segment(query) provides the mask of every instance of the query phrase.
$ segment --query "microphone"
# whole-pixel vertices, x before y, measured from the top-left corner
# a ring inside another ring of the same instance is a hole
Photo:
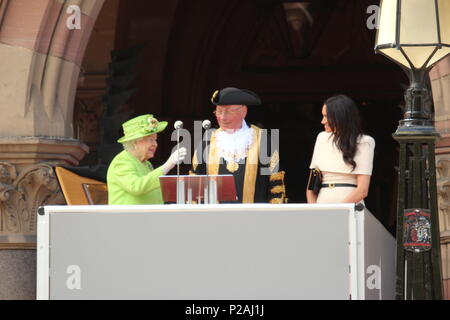
[[[178,130],[179,129],[183,128],[183,122],[179,120],[174,123],[174,128]]]
[[[203,130],[204,129],[206,130],[211,128],[211,121],[209,120],[204,120],[202,123]]]

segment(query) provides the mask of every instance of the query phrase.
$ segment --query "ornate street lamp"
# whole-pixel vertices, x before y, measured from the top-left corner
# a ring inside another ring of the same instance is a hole
[[[397,210],[397,264],[396,299],[442,299],[442,290],[440,260],[440,244],[437,199],[435,157],[435,140],[440,136],[435,129],[431,113],[431,98],[426,82],[429,70],[439,61],[450,54],[450,0],[381,0],[379,24],[375,50],[397,63],[407,72],[411,83],[405,94],[405,114],[393,136],[400,144],[398,204]]]

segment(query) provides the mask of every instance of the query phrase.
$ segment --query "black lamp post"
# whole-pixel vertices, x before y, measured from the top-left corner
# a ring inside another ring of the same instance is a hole
[[[425,81],[429,71],[436,63],[450,54],[450,0],[381,0],[379,26],[375,50],[399,64],[408,74],[411,83],[405,94],[405,114],[393,136],[400,144],[399,175],[399,187],[397,213],[397,262],[396,299],[442,299],[442,289],[440,259],[440,243],[437,198],[435,158],[435,140],[440,136],[435,129],[431,113],[431,97]]]

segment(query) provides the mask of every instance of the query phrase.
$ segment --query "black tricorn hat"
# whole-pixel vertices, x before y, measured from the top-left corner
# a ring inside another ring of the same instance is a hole
[[[211,98],[211,102],[215,105],[245,105],[247,106],[260,105],[261,101],[257,94],[249,90],[230,87],[228,87],[221,90],[216,90]]]

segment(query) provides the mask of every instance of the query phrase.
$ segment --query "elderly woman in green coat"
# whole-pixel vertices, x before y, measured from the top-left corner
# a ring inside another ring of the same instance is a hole
[[[137,117],[123,123],[124,136],[117,141],[123,145],[124,150],[115,157],[109,166],[107,174],[108,198],[108,204],[113,205],[161,204],[163,203],[159,177],[168,173],[177,163],[182,161],[186,154],[186,148],[181,148],[173,153],[163,165],[155,169],[148,160],[154,157],[157,147],[157,134],[165,129],[167,125],[167,121],[159,121],[150,114],[146,114]]]

